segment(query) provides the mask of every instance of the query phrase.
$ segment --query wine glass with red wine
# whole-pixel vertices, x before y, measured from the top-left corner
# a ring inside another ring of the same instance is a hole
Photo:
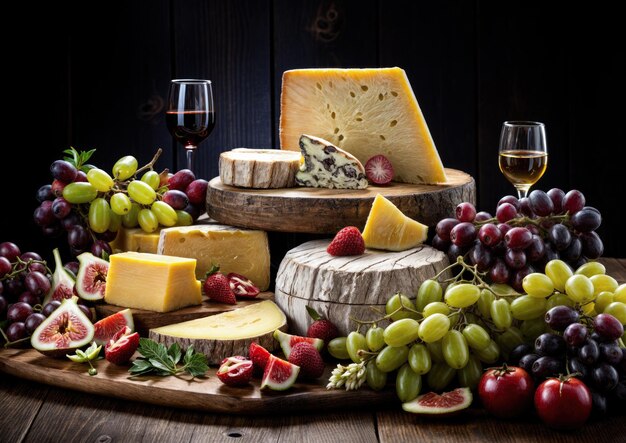
[[[187,168],[193,171],[192,166],[193,155],[198,146],[213,130],[215,123],[214,107],[211,81],[195,79],[177,79],[171,81],[169,95],[168,108],[166,112],[166,121],[168,129],[174,138],[183,145],[186,151]]]

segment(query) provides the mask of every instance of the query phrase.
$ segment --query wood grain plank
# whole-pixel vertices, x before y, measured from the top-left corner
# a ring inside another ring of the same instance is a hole
[[[607,274],[613,277],[620,283],[626,283],[626,267],[624,259],[606,258],[601,258],[599,261],[605,265]]]
[[[45,401],[49,391],[49,387],[34,383],[28,383],[11,376],[3,374],[0,378],[0,400],[4,413],[0,415],[0,441],[7,442],[22,442]]]
[[[271,89],[269,0],[254,0],[243,2],[226,0],[206,1],[173,2],[175,69],[176,78],[205,78],[213,81],[216,123],[213,133],[200,146],[196,155],[194,170],[198,176],[209,179],[218,175],[218,160],[220,152],[239,147],[258,148],[271,148]],[[176,146],[179,170],[185,166],[183,147]]]
[[[362,412],[343,412],[332,414],[322,412],[311,415],[286,416],[281,432],[279,442],[297,442],[314,443],[321,442],[325,443],[344,442],[377,442],[374,414],[370,412]],[[361,406],[353,409],[362,409]]]

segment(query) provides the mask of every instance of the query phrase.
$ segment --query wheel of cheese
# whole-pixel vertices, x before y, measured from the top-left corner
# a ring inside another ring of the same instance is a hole
[[[304,335],[312,321],[306,310],[307,305],[313,307],[319,314],[333,322],[344,336],[357,327],[350,317],[366,320],[378,318],[385,314],[376,313],[372,307],[384,313],[385,305],[388,299],[397,292],[403,293],[413,300],[421,283],[434,276],[450,263],[444,253],[426,245],[400,252],[387,252],[368,249],[362,256],[334,257],[325,252],[331,240],[315,240],[303,244],[289,251],[281,263],[276,277],[275,294],[275,302],[286,313],[289,323],[289,329],[292,334]]]
[[[240,148],[222,153],[219,160],[219,172],[222,183],[233,186],[248,188],[266,189],[275,188],[286,188],[296,186],[295,175],[298,170],[301,156],[299,152],[284,151],[272,149],[252,149]]]

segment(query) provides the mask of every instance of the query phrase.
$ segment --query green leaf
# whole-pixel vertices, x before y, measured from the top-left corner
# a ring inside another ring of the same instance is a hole
[[[322,318],[317,311],[313,308],[307,305],[306,304],[306,308],[307,312],[311,318],[315,321],[322,319]]]
[[[76,355],[77,355],[86,361],[89,360],[89,359],[86,353],[79,349],[76,350]]]
[[[194,377],[204,376],[208,369],[207,359],[205,355],[200,353],[195,353],[186,363],[185,367],[186,371],[190,373]]]
[[[170,358],[170,359],[174,365],[178,363],[181,359],[182,353],[181,349],[178,343],[173,343],[168,350],[168,354]]]
[[[155,359],[168,360],[167,351],[164,345],[156,342],[147,338],[140,338],[140,343],[138,349],[139,353],[148,359],[152,358]]]
[[[133,361],[133,364],[129,371],[132,375],[142,375],[151,372],[153,368],[150,362],[146,360],[140,358]]]
[[[187,364],[193,356],[195,352],[193,345],[190,345],[187,350],[184,359],[184,364]]]
[[[171,366],[167,363],[157,359],[149,359],[150,364],[155,368],[165,372],[169,372],[171,374],[175,374],[176,372],[176,368]]]

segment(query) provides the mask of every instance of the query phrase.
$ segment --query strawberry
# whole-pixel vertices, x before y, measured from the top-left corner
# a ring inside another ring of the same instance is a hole
[[[319,378],[323,373],[325,365],[322,358],[317,349],[307,342],[298,342],[292,349],[288,359],[289,362],[300,367],[300,374],[307,378]]]
[[[249,347],[249,359],[253,362],[254,368],[256,373],[262,374],[265,368],[270,357],[270,353],[263,347],[255,342],[252,342]]]
[[[105,357],[107,361],[117,365],[127,364],[139,346],[139,334],[136,332],[131,334],[131,330],[127,325],[124,328],[117,332],[111,340],[105,346]]]
[[[227,276],[219,272],[219,266],[214,265],[207,273],[207,276],[204,285],[204,292],[211,300],[222,303],[232,304],[236,304],[236,300],[235,295],[230,285],[230,282]]]
[[[253,362],[242,356],[232,356],[222,360],[221,364],[216,374],[223,383],[229,386],[242,386],[248,384],[252,376],[253,370]]]
[[[327,346],[329,341],[339,336],[339,332],[336,326],[330,321],[321,317],[315,310],[309,306],[306,306],[307,312],[314,321],[309,327],[307,331],[307,337],[322,339]]]
[[[365,244],[359,229],[351,225],[340,230],[329,245],[327,251],[330,255],[337,256],[347,256],[364,254],[365,248]]]
[[[376,155],[368,160],[365,165],[365,170],[367,178],[373,183],[379,185],[385,185],[391,182],[394,176],[394,171],[391,163],[384,155]]]

